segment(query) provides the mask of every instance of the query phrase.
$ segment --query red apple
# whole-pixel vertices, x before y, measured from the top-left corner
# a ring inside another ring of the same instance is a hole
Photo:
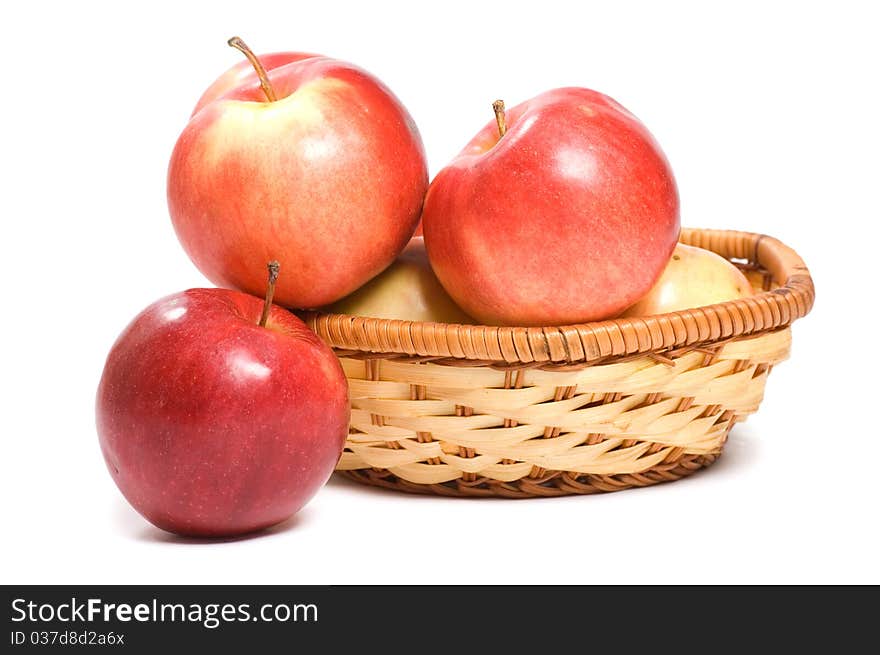
[[[502,104],[496,107],[497,120],[488,123],[431,184],[422,215],[425,242],[434,271],[452,298],[471,316],[490,324],[563,325],[615,316],[647,292],[663,270],[676,243],[680,227],[678,195],[672,171],[658,145],[641,122],[611,98],[584,88],[563,88],[546,92],[505,112]]]
[[[197,536],[226,536],[250,532],[276,524],[295,514],[329,478],[342,450],[347,433],[350,413],[346,379],[336,356],[298,318],[281,308],[273,305],[264,328],[259,325],[262,301],[242,292],[220,289],[193,289],[161,299],[139,314],[119,337],[108,357],[97,394],[97,425],[101,449],[113,479],[132,506],[157,527],[176,533]]]
[[[351,64],[326,57],[296,53],[275,53],[258,60],[238,39],[229,42],[247,53],[255,67],[235,66],[207,89],[174,148],[168,171],[168,205],[177,235],[193,262],[214,283],[260,295],[265,275],[259,263],[276,258],[287,271],[297,271],[279,280],[276,297],[280,305],[307,308],[328,304],[350,293],[386,268],[406,245],[417,224],[428,181],[423,147],[416,125],[398,99],[375,77]]]

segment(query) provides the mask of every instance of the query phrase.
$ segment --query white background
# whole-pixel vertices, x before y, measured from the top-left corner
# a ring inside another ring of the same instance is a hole
[[[0,583],[448,583],[880,582],[877,509],[880,436],[877,387],[878,279],[875,261],[880,182],[877,20],[868,14],[872,3],[737,3],[722,11],[702,3],[466,2],[412,3],[237,2],[190,5],[107,3],[19,3],[4,10],[2,105],[2,365],[2,533]],[[257,537],[220,543],[182,540],[151,527],[124,502],[104,468],[94,428],[94,395],[107,350],[134,314],[162,295],[207,283],[178,246],[165,206],[165,173],[173,145],[202,89],[241,56],[224,43],[238,33],[257,51],[315,51],[354,61],[379,76],[397,93],[420,126],[434,175],[491,116],[490,101],[501,96],[511,105],[558,85],[582,85],[608,93],[642,118],[663,146],[678,177],[684,225],[761,231],[780,237],[803,255],[817,283],[814,313],[795,325],[792,359],[773,370],[762,411],[734,430],[723,458],[712,469],[677,483],[615,494],[534,501],[475,501],[414,497],[333,481],[291,522]]]

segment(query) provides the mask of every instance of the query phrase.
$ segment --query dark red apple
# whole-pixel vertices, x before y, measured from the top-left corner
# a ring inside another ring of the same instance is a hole
[[[465,148],[431,183],[421,219],[431,265],[449,295],[470,315],[488,324],[563,325],[615,316],[647,292],[662,273],[676,243],[679,231],[679,201],[673,174],[658,144],[639,120],[610,97],[581,87],[551,90],[504,113],[503,105],[496,107],[497,119],[486,125]]]
[[[414,121],[394,94],[374,76],[351,64],[328,57],[298,53],[276,53],[257,58],[237,39],[229,41],[251,57],[225,73],[204,93],[175,146],[168,169],[167,201],[176,234],[193,262],[213,283],[260,295],[265,280],[260,263],[276,258],[287,271],[297,271],[278,280],[277,302],[288,307],[315,308],[346,296],[386,268],[405,247],[417,224],[427,185],[427,170],[422,142]]]
[[[101,449],[113,479],[132,506],[157,527],[179,534],[198,536],[226,536],[250,532],[276,524],[294,515],[328,479],[343,449],[350,413],[346,379],[336,356],[296,316],[273,305],[264,328],[259,323],[263,303],[257,298],[240,292],[220,289],[193,289],[161,299],[139,314],[118,338],[108,357],[97,395],[97,425]]]

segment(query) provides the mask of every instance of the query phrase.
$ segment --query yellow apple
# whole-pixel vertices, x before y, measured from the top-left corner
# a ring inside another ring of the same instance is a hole
[[[390,267],[356,291],[326,308],[328,312],[378,318],[469,324],[475,322],[457,306],[442,287],[434,274],[427,257],[423,239],[415,236]]]
[[[750,283],[753,290],[757,292],[765,290],[765,285],[771,282],[769,274],[760,269],[746,268],[743,273]],[[768,289],[773,287],[767,287]]]
[[[714,252],[678,243],[663,273],[648,293],[620,316],[627,317],[644,316],[688,309],[728,301],[753,295],[753,290],[748,280],[736,266]]]

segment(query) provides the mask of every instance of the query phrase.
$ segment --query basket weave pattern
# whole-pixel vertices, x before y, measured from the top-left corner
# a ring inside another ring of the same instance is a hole
[[[789,323],[808,312],[814,299],[810,275],[797,254],[773,238],[738,232],[683,229],[682,240],[739,261],[766,290],[753,297],[712,306],[641,319],[620,319],[575,326],[544,328],[508,328],[417,323],[336,315],[309,315],[307,321],[337,352],[349,381],[352,404],[350,435],[337,469],[362,482],[408,491],[460,496],[535,497],[607,491],[676,480],[716,461],[732,425],[758,409],[770,369],[788,356],[791,342]]]

